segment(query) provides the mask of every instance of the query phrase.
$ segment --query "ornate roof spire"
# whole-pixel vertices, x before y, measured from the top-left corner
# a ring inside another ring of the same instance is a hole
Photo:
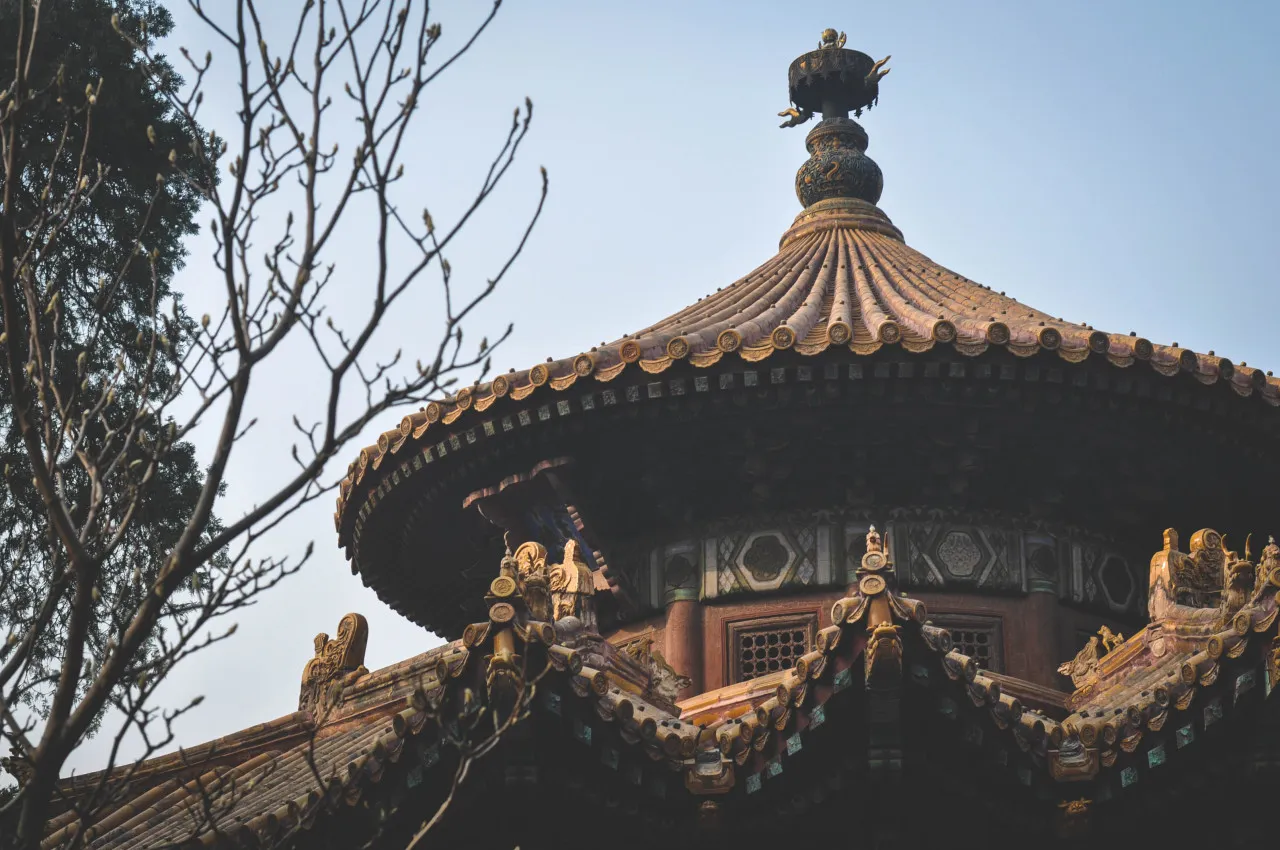
[[[806,209],[821,201],[838,198],[878,203],[883,187],[883,175],[875,162],[865,155],[868,144],[867,134],[859,124],[848,117],[851,111],[858,116],[877,102],[879,81],[890,71],[885,66],[890,57],[877,61],[858,51],[844,49],[846,35],[828,28],[822,34],[818,49],[804,54],[794,61],[788,70],[789,93],[793,106],[778,114],[789,119],[781,127],[794,127],[806,122],[818,111],[823,119],[806,137],[806,145],[811,157],[798,171],[796,179],[797,196]]]

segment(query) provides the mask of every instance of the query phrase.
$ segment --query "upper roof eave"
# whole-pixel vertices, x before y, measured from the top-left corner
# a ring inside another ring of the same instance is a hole
[[[1071,364],[1101,356],[1118,369],[1144,363],[1166,378],[1186,373],[1205,386],[1225,381],[1239,397],[1258,395],[1270,406],[1280,406],[1280,378],[1229,359],[1173,345],[1157,344],[1135,334],[1110,333],[1050,316],[953,272],[905,245],[886,216],[870,204],[839,199],[841,203],[803,212],[774,257],[738,281],[639,332],[575,355],[464,388],[448,399],[430,403],[361,451],[340,485],[334,517],[340,545],[350,550],[355,515],[389,472],[382,468],[394,456],[419,465],[414,453],[449,436],[503,399],[522,400],[546,386],[559,395],[586,380],[608,383],[637,370],[654,376],[685,360],[696,369],[710,369],[733,355],[745,363],[758,363],[781,351],[793,350],[808,357],[841,350],[861,357],[892,346],[917,355],[945,345],[970,358],[1000,348],[1024,358],[1049,350]]]

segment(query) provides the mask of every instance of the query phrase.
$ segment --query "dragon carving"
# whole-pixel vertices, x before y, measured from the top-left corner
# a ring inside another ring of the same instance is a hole
[[[1090,637],[1084,648],[1071,660],[1060,665],[1058,669],[1059,674],[1070,677],[1074,686],[1078,688],[1084,687],[1096,681],[1098,677],[1097,667],[1101,659],[1123,643],[1125,636],[1113,632],[1105,625],[1099,629],[1097,634]]]
[[[368,621],[359,613],[349,613],[340,620],[336,636],[332,640],[327,633],[318,633],[314,639],[315,656],[304,666],[299,703],[300,710],[329,708],[341,701],[342,690],[368,671],[363,664],[368,635]]]

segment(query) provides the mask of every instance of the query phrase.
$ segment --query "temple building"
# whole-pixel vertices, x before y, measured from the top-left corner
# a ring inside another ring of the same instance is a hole
[[[379,671],[362,666],[369,628],[357,613],[318,637],[292,714],[107,778],[120,802],[88,824],[71,807],[51,822],[44,847],[135,848],[166,846],[410,847],[540,848],[775,847],[821,839],[870,848],[1025,846],[1239,846],[1275,838],[1280,735],[1279,547],[1267,537],[1280,526],[1280,378],[1218,356],[1058,319],[954,272],[914,249],[878,204],[883,181],[857,117],[875,104],[887,68],[831,30],[790,66],[784,128],[813,123],[795,186],[802,209],[770,260],[677,313],[606,344],[477,383],[408,416],[361,453],[341,485],[334,524],[354,574],[397,611],[450,642]],[[63,784],[70,802],[105,778],[91,774]]]

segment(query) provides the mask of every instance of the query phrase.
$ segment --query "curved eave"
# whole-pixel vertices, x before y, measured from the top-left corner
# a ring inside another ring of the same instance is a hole
[[[756,364],[781,351],[794,350],[805,357],[846,350],[862,357],[891,346],[916,355],[944,345],[973,358],[1000,347],[1023,359],[1049,350],[1071,364],[1101,356],[1118,369],[1144,364],[1165,377],[1187,373],[1205,386],[1225,382],[1239,397],[1257,395],[1272,406],[1280,405],[1280,378],[1215,355],[1064,322],[949,271],[903,244],[894,231],[836,217],[798,222],[775,257],[744,278],[643,331],[572,357],[542,364],[461,390],[448,400],[428,404],[362,450],[341,484],[334,518],[342,546],[349,549],[357,512],[401,464],[387,461],[399,455],[408,460],[439,439],[457,440],[458,431],[479,421],[479,415],[506,397],[520,402],[545,385],[558,395],[586,381],[607,383],[638,372],[656,376],[686,359],[694,369],[708,369],[730,358]]]

